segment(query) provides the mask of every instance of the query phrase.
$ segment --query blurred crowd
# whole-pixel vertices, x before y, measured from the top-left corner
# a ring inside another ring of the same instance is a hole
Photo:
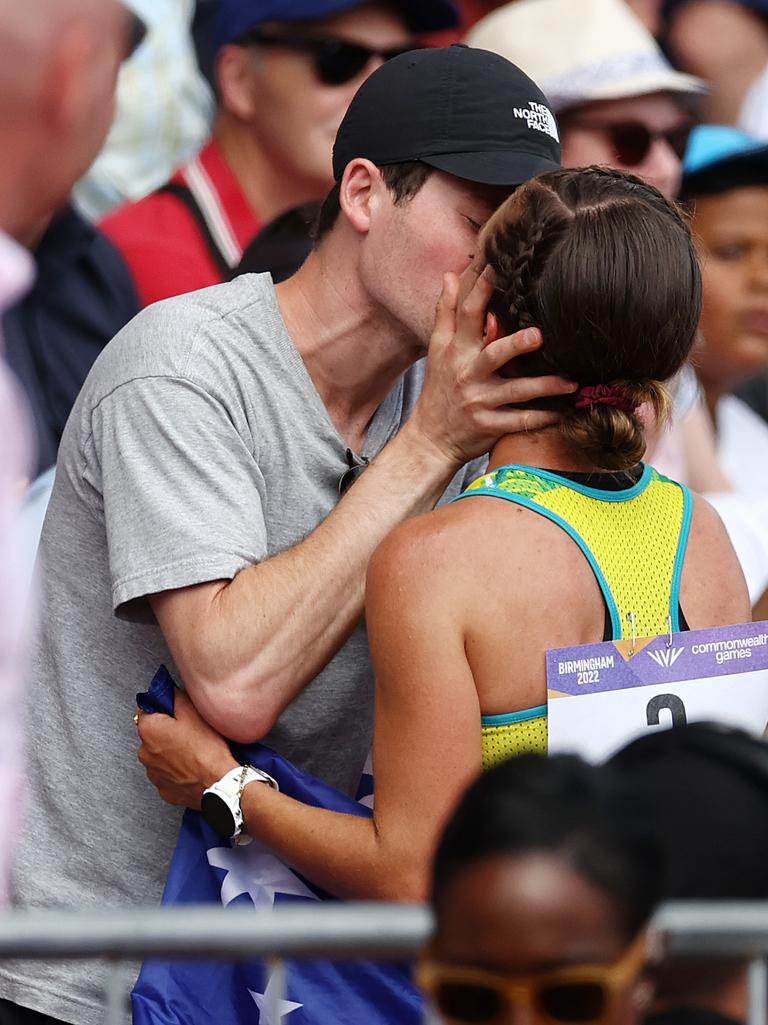
[[[261,382],[272,447],[282,446],[283,501],[297,511],[283,534],[262,476],[240,454],[233,470],[217,457],[251,431],[245,389],[203,391],[219,370],[215,332],[234,332],[251,307],[225,310],[203,294],[193,320],[187,306],[154,304],[265,271],[290,291],[297,333],[310,322],[293,276],[351,199],[341,188],[337,133],[353,98],[372,73],[418,47],[468,46],[510,60],[542,90],[540,134],[559,138],[563,168],[597,165],[636,176],[687,210],[702,269],[702,301],[693,353],[670,381],[672,416],[658,424],[647,400],[647,463],[706,497],[721,519],[744,576],[754,620],[768,619],[768,0],[421,0],[334,0],[0,0],[0,341],[0,902],[10,879],[11,838],[21,833],[14,897],[21,904],[74,904],[91,888],[112,900],[134,900],[155,872],[156,851],[142,833],[130,855],[108,849],[118,820],[143,819],[146,781],[122,779],[119,759],[135,758],[131,708],[109,727],[116,706],[154,671],[158,625],[181,674],[196,680],[195,706],[220,733],[245,741],[269,734],[299,761],[314,729],[327,729],[323,759],[356,758],[330,781],[346,789],[370,743],[373,716],[367,641],[358,623],[368,556],[391,527],[434,504],[455,473],[454,498],[463,488],[458,466],[398,508],[360,507],[357,522],[377,521],[361,546],[331,538],[350,574],[328,600],[341,609],[337,628],[317,592],[305,608],[292,592],[263,629],[283,630],[266,672],[284,688],[244,722],[242,669],[259,676],[255,655],[234,666],[222,653],[248,633],[257,596],[277,586],[269,579],[253,583],[248,616],[229,618],[222,594],[199,591],[253,563],[272,564],[319,527],[339,496],[396,433],[418,401],[414,384],[377,421],[390,387],[353,405],[333,390],[339,379],[359,390],[365,361],[350,350],[332,375],[309,348],[297,359],[269,352]],[[503,1021],[466,1017],[438,963],[467,959],[453,915],[501,882],[489,850],[520,863],[530,850],[556,852],[543,887],[587,888],[569,928],[606,894],[602,924],[587,923],[600,940],[569,952],[570,961],[613,961],[630,944],[662,896],[734,896],[718,870],[698,889],[672,884],[633,907],[596,852],[640,893],[648,882],[627,852],[638,837],[579,834],[578,855],[559,858],[574,836],[570,786],[583,774],[578,806],[589,823],[614,814],[629,784],[614,765],[610,797],[591,769],[530,758],[478,784],[462,813],[479,849],[461,854],[482,871],[474,879],[457,853],[463,842],[453,825],[437,857],[435,899],[441,932],[421,976],[447,1021]],[[0,1025],[96,1022],[100,980],[79,972],[0,966]],[[313,436],[320,451],[341,420],[349,428],[321,502],[305,479],[290,438],[294,417],[297,439]],[[662,1023],[744,1020],[743,965],[725,964],[702,1000],[717,1018],[657,1018]],[[536,821],[529,837],[483,838],[471,801],[513,801]],[[75,843],[94,780],[122,798],[118,809],[98,804],[88,835],[103,835],[106,850],[62,855],[53,839]],[[317,290],[338,274],[327,323],[342,323],[357,295],[339,260],[317,274]],[[394,135],[374,109],[347,128],[355,143],[364,138],[374,165]],[[325,680],[346,717],[330,724],[310,682],[329,672],[341,645],[351,645],[348,665]],[[438,202],[409,241],[426,266],[442,254]],[[488,939],[488,967],[525,974],[562,955],[539,948],[506,963]],[[326,405],[306,390],[300,417],[282,396],[286,376],[306,367]],[[467,176],[487,188],[480,223],[523,180]],[[173,561],[199,535],[215,534],[227,558]],[[693,1000],[690,966],[682,964],[665,981],[675,999]],[[211,702],[209,682],[221,670],[230,682],[227,712]],[[732,867],[752,884],[735,896],[768,897],[762,872],[748,870]],[[369,286],[383,308],[407,275]],[[392,385],[408,364],[394,355],[375,369]],[[430,331],[435,301],[427,284],[428,313],[413,314],[414,333]],[[411,178],[391,185],[399,205],[424,185]],[[239,508],[226,488],[259,496],[265,509]],[[495,436],[461,450],[467,464],[491,450]],[[490,908],[476,927],[507,944]],[[440,163],[437,148],[430,167],[463,180],[462,162]],[[178,823],[170,815],[151,829],[170,845]],[[158,350],[173,336],[173,366],[158,370]],[[226,359],[239,368],[253,357],[239,341]],[[307,581],[316,563],[291,565],[291,579]],[[185,395],[162,390],[161,376],[184,382]],[[199,588],[186,605],[156,599]],[[22,756],[22,717],[27,722],[29,781]],[[755,805],[765,818],[768,767]],[[152,439],[161,434],[174,456],[159,456]],[[382,235],[377,252],[386,259],[396,241]],[[366,282],[376,282],[377,269],[360,258]],[[27,648],[31,636],[36,650],[31,686]],[[313,632],[311,603],[326,617]],[[532,175],[557,164],[540,156]],[[211,629],[203,614],[213,609],[221,620]],[[219,523],[237,523],[236,543]],[[568,1022],[556,1008],[541,1020]],[[220,409],[233,434],[221,434]]]

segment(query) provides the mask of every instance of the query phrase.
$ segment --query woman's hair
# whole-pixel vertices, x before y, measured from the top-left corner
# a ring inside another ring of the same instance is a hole
[[[558,856],[611,898],[621,915],[629,938],[648,920],[659,898],[660,857],[656,843],[640,823],[636,824],[617,812],[612,772],[604,766],[594,767],[575,756],[524,755],[507,760],[480,777],[468,790],[443,833],[434,861],[432,899],[438,916],[451,883],[472,866],[487,859],[502,856],[513,858],[533,853]]]
[[[545,341],[540,351],[515,359],[515,372],[528,376],[555,372],[578,382],[586,391],[552,403],[564,411],[560,429],[570,446],[601,468],[623,470],[640,461],[645,449],[643,426],[635,410],[648,402],[659,420],[665,418],[670,400],[662,383],[674,375],[684,363],[694,343],[701,307],[701,274],[688,222],[681,209],[639,178],[607,168],[591,167],[546,173],[521,186],[493,215],[481,234],[481,253],[494,272],[496,291],[489,306],[506,334],[532,325],[541,329]]]

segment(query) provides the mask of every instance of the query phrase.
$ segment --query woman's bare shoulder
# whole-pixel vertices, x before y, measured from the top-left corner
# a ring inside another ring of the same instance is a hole
[[[411,582],[433,585],[441,582],[448,588],[457,583],[466,588],[472,580],[481,581],[503,575],[507,563],[520,569],[527,558],[534,563],[540,550],[539,534],[551,544],[552,526],[541,517],[521,506],[479,497],[455,502],[404,522],[393,530],[378,547],[369,564],[368,585],[385,578],[391,583],[395,576],[404,587]]]
[[[384,574],[388,577],[422,578],[425,574],[432,578],[456,569],[457,560],[462,564],[472,557],[473,548],[477,545],[481,528],[476,515],[471,515],[462,502],[441,507],[405,521],[392,530],[379,545],[369,562],[368,581],[379,578]]]
[[[695,628],[745,622],[751,620],[751,610],[746,583],[737,557],[725,527],[717,512],[703,496],[694,493],[690,533],[683,572],[681,604],[691,626]]]

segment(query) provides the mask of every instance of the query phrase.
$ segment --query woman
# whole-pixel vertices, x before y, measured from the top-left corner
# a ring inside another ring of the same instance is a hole
[[[662,416],[667,401],[662,382],[678,372],[691,350],[699,317],[700,273],[689,229],[679,210],[651,186],[621,172],[590,168],[555,172],[523,185],[492,217],[479,237],[479,262],[487,266],[461,305],[460,319],[474,318],[490,339],[531,323],[541,327],[545,340],[540,354],[525,356],[531,375],[546,367],[583,384],[577,396],[559,402],[563,420],[553,428],[500,439],[491,450],[489,470],[458,502],[402,525],[383,543],[370,564],[366,602],[370,645],[377,678],[374,756],[376,803],[372,821],[303,806],[268,787],[248,785],[240,796],[246,832],[265,842],[297,870],[337,896],[424,900],[428,865],[442,824],[481,764],[546,745],[545,652],[550,648],[691,627],[716,626],[748,620],[749,608],[741,572],[721,524],[707,504],[642,464],[645,428],[636,410],[645,402]],[[165,800],[199,807],[201,790],[237,766],[225,743],[202,722],[187,701],[180,701],[176,720],[143,716],[141,759]],[[443,302],[432,345],[451,344],[455,308]]]
[[[614,814],[610,769],[590,767],[576,757],[559,756],[548,759],[522,755],[484,774],[466,793],[440,841],[434,865],[432,896],[436,926],[434,936],[418,967],[416,976],[442,1020],[451,1025],[509,1025],[517,1020],[549,1025],[565,1023],[627,1025],[636,1020],[651,993],[641,974],[644,957],[643,928],[659,897],[660,862],[654,842],[627,829],[628,819]]]

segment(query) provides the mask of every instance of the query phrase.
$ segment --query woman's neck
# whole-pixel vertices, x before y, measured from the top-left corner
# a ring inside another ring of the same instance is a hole
[[[494,445],[490,453],[489,470],[513,463],[559,471],[582,472],[599,472],[600,468],[568,447],[556,426],[528,433],[523,432],[504,436]]]

